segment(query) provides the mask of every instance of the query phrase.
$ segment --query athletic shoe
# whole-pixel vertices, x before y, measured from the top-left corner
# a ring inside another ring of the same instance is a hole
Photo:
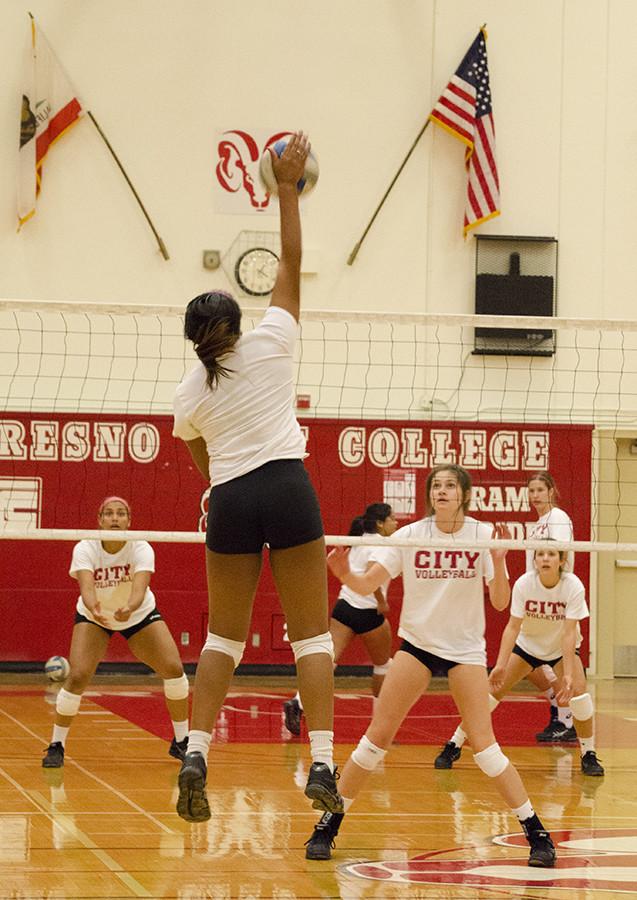
[[[284,712],[285,726],[290,733],[297,736],[301,733],[301,722],[303,711],[297,699],[293,698],[284,702],[283,706]]]
[[[434,761],[434,768],[439,769],[451,769],[453,765],[460,757],[462,748],[457,746],[453,741],[448,741],[443,748]]]
[[[569,743],[577,740],[577,736],[574,727],[570,728],[558,720],[552,720],[545,728],[542,732],[536,734],[536,741],[540,743]]]
[[[311,807],[333,813],[343,813],[343,801],[336,787],[336,783],[338,776],[336,767],[333,773],[327,764],[314,762],[310,769],[304,793],[313,802]]]
[[[211,816],[210,810],[205,790],[207,771],[206,763],[201,753],[190,753],[185,755],[178,778],[179,794],[177,805],[177,811],[180,817],[187,821],[196,822],[207,821]]]
[[[182,741],[178,742],[175,737],[173,737],[168,752],[171,757],[183,762],[184,759],[187,752],[188,742],[188,737],[185,737]]]
[[[46,755],[42,761],[42,767],[47,768],[61,768],[64,764],[64,745],[60,742],[54,742],[49,745],[46,751]]]
[[[536,830],[525,833],[531,849],[529,857],[528,865],[532,867],[552,868],[555,864],[556,856],[554,845],[550,836],[549,832],[542,830]]]
[[[311,860],[329,860],[331,857],[331,851],[335,846],[334,840],[338,832],[341,822],[343,818],[343,814],[339,813],[334,814],[329,812],[325,812],[315,827],[311,838],[305,843],[306,849],[305,858]]]
[[[587,751],[581,758],[581,770],[583,774],[591,776],[603,776],[605,773],[604,769],[597,758],[595,751]]]

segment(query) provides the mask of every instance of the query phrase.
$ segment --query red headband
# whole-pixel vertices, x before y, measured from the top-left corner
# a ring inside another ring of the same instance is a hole
[[[104,508],[106,504],[110,503],[115,501],[123,505],[126,509],[130,518],[130,507],[127,501],[122,498],[118,496],[109,496],[103,500],[100,506],[98,511],[98,515],[101,516]]]

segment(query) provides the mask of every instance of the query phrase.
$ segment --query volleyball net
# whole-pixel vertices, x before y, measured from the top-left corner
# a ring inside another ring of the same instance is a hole
[[[349,519],[373,500],[386,499],[406,520],[422,513],[424,476],[432,466],[452,461],[467,468],[474,480],[473,512],[511,521],[515,540],[524,539],[515,514],[530,513],[524,487],[531,473],[547,468],[555,475],[565,508],[590,507],[576,535],[580,542],[631,544],[636,539],[637,501],[632,489],[637,447],[637,323],[629,321],[321,311],[303,311],[296,357],[296,411],[308,438],[308,464],[321,498],[330,535],[347,534]],[[191,346],[183,339],[183,310],[163,307],[4,301],[0,305],[0,490],[3,533],[59,530],[72,516],[76,529],[93,503],[92,481],[139,494],[155,539],[163,531],[198,540],[204,514],[201,501],[185,516],[191,480],[202,487],[183,446],[169,435],[174,387],[196,362]],[[242,327],[249,331],[260,319],[263,309],[245,309]],[[176,481],[186,490],[173,496]],[[30,508],[22,502],[35,490]]]

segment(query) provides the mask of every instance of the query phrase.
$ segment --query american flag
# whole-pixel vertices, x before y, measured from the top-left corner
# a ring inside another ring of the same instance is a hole
[[[467,172],[467,194],[464,219],[464,234],[481,223],[500,214],[500,202],[499,183],[495,151],[495,133],[493,117],[486,46],[486,34],[483,28],[475,39],[431,112],[429,119],[466,144],[465,165]]]

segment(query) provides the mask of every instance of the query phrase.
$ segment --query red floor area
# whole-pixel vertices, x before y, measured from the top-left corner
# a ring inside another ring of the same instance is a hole
[[[282,703],[289,695],[270,693],[242,693],[230,694],[219,717],[213,739],[218,742],[249,742],[278,743],[282,740],[300,740],[306,737],[304,727],[300,738],[293,738],[283,726]],[[412,709],[396,737],[397,743],[439,745],[449,738],[460,720],[450,695],[431,693],[425,695]],[[548,723],[548,703],[541,698],[525,695],[503,701],[494,714],[493,721],[498,741],[504,745],[530,746],[535,744],[535,734]],[[93,701],[151,733],[169,741],[172,735],[162,693],[158,691],[151,694],[141,691],[139,696],[102,693],[90,697]],[[335,740],[340,743],[355,743],[364,732],[372,711],[371,696],[355,694],[337,694],[335,701]]]

